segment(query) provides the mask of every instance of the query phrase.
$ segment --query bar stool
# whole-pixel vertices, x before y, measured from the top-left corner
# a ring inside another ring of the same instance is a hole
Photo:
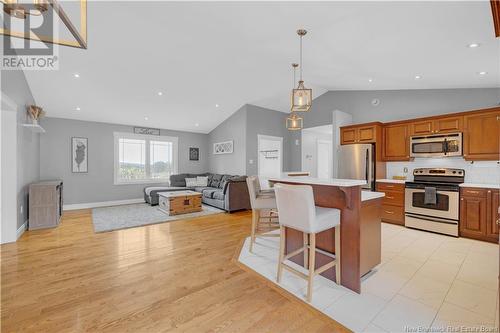
[[[251,234],[250,251],[251,253],[257,236],[262,237],[279,237],[279,234],[258,234],[259,225],[264,223],[261,219],[268,219],[267,223],[271,228],[274,224],[278,228],[277,222],[273,223],[273,219],[278,219],[276,200],[274,190],[261,191],[260,183],[257,176],[250,176],[246,178],[252,211],[252,223]],[[269,210],[269,216],[261,216],[261,210]]]
[[[280,225],[280,247],[277,278],[277,282],[280,284],[283,268],[303,278],[308,281],[307,296],[307,301],[311,303],[312,295],[313,280],[315,276],[335,266],[336,272],[336,283],[340,285],[340,210],[331,208],[324,208],[315,206],[312,187],[308,185],[291,185],[277,184],[274,186],[276,197],[277,205],[280,217],[279,221]],[[331,228],[335,228],[335,253],[334,260],[320,267],[315,268],[316,256],[316,234]],[[302,247],[285,255],[285,227],[297,230],[304,233],[304,243]],[[308,269],[308,274],[305,274],[286,264],[285,261],[294,256],[304,252],[304,264]],[[309,246],[307,243],[307,235],[309,235]],[[308,255],[309,260],[307,260],[307,251]]]

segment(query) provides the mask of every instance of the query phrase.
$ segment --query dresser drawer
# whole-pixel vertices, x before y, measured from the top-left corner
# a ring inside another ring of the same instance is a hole
[[[400,206],[400,207],[404,206],[404,194],[403,192],[385,191],[384,190],[385,196],[384,198],[383,196],[383,204],[386,205],[391,205]]]
[[[377,190],[381,192],[389,191],[404,192],[405,185],[404,184],[392,183],[386,183],[378,182],[377,185]]]
[[[473,197],[486,197],[487,195],[487,190],[482,188],[461,188],[461,194],[462,196]]]
[[[403,225],[404,225],[404,208],[399,206],[387,205],[382,205],[382,220]]]

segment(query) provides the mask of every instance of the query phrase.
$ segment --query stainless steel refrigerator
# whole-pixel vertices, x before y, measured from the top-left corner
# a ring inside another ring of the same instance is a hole
[[[367,184],[362,188],[373,190],[375,190],[375,148],[373,144],[350,144],[340,146],[337,156],[338,160],[338,178],[345,179],[353,179],[366,180]]]

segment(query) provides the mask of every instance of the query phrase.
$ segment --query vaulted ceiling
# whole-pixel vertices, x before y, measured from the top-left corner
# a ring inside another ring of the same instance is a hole
[[[500,86],[500,42],[495,39],[489,1],[457,2],[215,2],[117,2],[93,1],[88,3],[88,50],[59,47],[59,71],[26,71],[26,76],[36,100],[47,112],[48,116],[176,129],[207,133],[244,104],[249,103],[285,112],[289,110],[289,92],[292,87],[291,63],[298,61],[298,38],[295,32],[298,27],[309,30],[304,40],[304,78],[306,85],[313,88],[314,97],[331,90],[474,88]],[[481,47],[469,48],[470,43],[478,43]]]

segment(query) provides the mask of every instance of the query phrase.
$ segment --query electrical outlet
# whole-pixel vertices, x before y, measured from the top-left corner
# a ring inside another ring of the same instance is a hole
[[[406,167],[404,167],[403,171],[404,173],[408,173],[408,168]]]
[[[297,145],[299,145],[299,141],[297,138],[295,141],[295,145],[299,146]]]
[[[254,162],[253,158],[252,160],[251,158],[249,161],[249,164],[253,164]]]
[[[21,205],[20,208],[20,213],[23,214],[23,205]]]

